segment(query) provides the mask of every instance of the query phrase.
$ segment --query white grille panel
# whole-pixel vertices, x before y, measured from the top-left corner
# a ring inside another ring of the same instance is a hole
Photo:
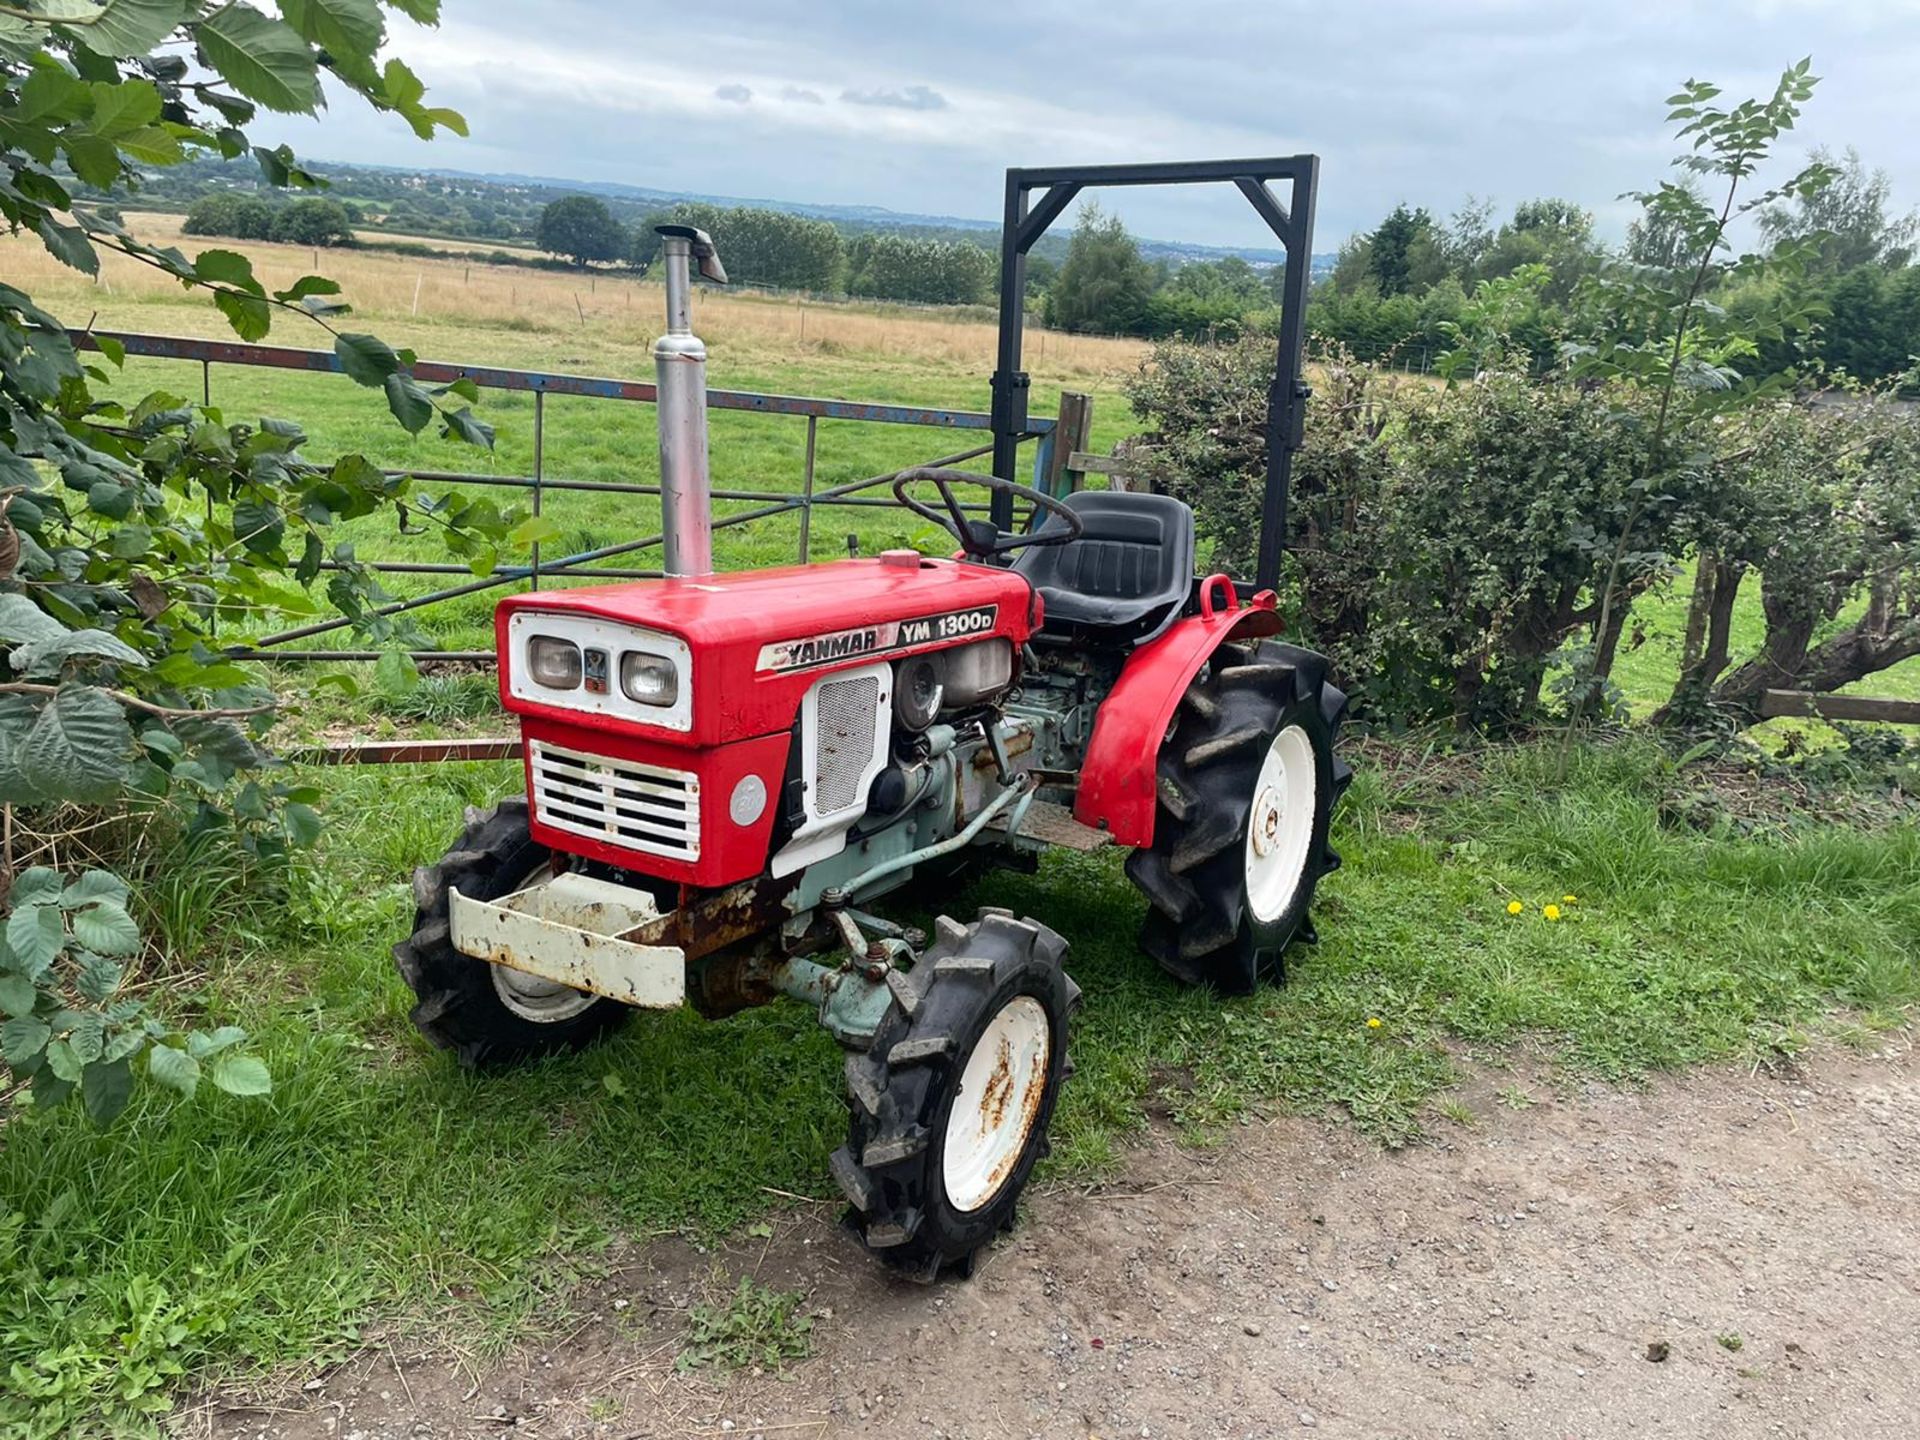
[[[870,674],[823,683],[818,698],[818,720],[815,809],[821,816],[836,814],[861,800],[860,781],[873,757],[875,744],[875,711],[880,702],[880,680]]]
[[[686,861],[697,860],[700,849],[699,779],[688,772],[595,755],[535,740],[530,749],[534,809],[540,820],[550,827],[626,848]]]

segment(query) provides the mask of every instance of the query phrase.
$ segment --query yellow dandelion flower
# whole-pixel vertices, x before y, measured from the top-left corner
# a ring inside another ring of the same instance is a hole
[[[1570,893],[1563,896],[1563,904],[1570,905],[1577,903],[1577,896]]]
[[[1381,1019],[1377,1017],[1369,1017],[1366,1022],[1368,1029],[1378,1029],[1382,1027],[1383,1023]]]
[[[1521,901],[1514,900],[1508,903],[1507,910],[1508,914],[1517,916],[1523,913],[1525,908]]]
[[[1554,904],[1548,904],[1543,907],[1543,915],[1549,921],[1558,921],[1561,917],[1561,910],[1559,906]]]

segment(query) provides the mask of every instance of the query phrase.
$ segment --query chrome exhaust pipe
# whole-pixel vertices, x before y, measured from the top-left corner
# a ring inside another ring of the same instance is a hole
[[[708,234],[691,226],[663,225],[655,228],[662,238],[661,255],[664,262],[668,329],[654,344],[664,572],[669,577],[703,576],[712,573],[711,492],[706,404],[706,348],[691,330],[692,265],[697,261],[700,275],[723,284],[727,277]]]

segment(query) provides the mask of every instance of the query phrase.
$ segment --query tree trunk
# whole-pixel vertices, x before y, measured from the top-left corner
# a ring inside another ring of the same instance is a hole
[[[1871,612],[1854,625],[1809,650],[1807,640],[1813,625],[1796,623],[1783,639],[1782,654],[1790,652],[1793,633],[1799,634],[1799,646],[1792,665],[1783,665],[1770,644],[1769,653],[1734,670],[1713,690],[1713,702],[1740,715],[1746,724],[1757,720],[1762,691],[1772,688],[1796,689],[1825,694],[1920,654],[1920,614],[1889,618],[1883,627]]]
[[[1744,563],[1713,558],[1703,554],[1688,622],[1689,647],[1695,649],[1691,663],[1685,664],[1669,698],[1651,717],[1652,724],[1663,725],[1676,716],[1696,710],[1726,669],[1729,659],[1731,616],[1747,569]],[[1696,645],[1693,631],[1697,621],[1702,629]]]
[[[1715,589],[1717,563],[1711,551],[1702,546],[1697,555],[1696,573],[1683,643],[1680,668],[1683,676],[1700,662],[1707,628],[1709,612]]]

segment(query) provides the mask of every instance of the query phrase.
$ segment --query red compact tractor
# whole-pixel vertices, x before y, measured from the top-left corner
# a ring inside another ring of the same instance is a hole
[[[714,1017],[783,995],[806,1001],[846,1051],[849,1141],[830,1158],[852,1228],[876,1256],[922,1279],[960,1268],[1005,1227],[1046,1139],[1079,992],[1064,969],[1067,942],[1039,920],[988,907],[969,921],[939,917],[929,938],[877,913],[888,892],[992,862],[1029,866],[1044,848],[1130,847],[1125,869],[1147,898],[1142,947],[1179,980],[1240,994],[1279,972],[1288,943],[1312,936],[1308,910],[1318,878],[1338,862],[1328,844],[1329,811],[1350,776],[1332,748],[1346,705],[1321,656],[1284,642],[1275,600],[1287,474],[1307,393],[1297,377],[1317,162],[1297,159],[1009,173],[993,476],[920,468],[893,479],[901,503],[955,535],[954,559],[904,552],[723,576],[711,572],[704,349],[690,331],[691,269],[725,279],[704,233],[662,226],[670,328],[656,346],[665,579],[514,596],[496,614],[501,698],[521,723],[528,793],[476,818],[440,864],[416,874],[416,928],[395,952],[423,1033],[473,1066],[491,1066],[588,1044],[639,1008],[693,1006]],[[1233,181],[1281,237],[1288,255],[1260,576],[1249,600],[1225,574],[1196,578],[1194,516],[1179,499],[1147,493],[1048,494],[1012,482],[1015,446],[1026,430],[1026,376],[1018,370],[1026,250],[1084,184]],[[962,500],[960,485],[988,487],[990,519]],[[1273,178],[1293,182],[1290,207],[1268,189]]]

